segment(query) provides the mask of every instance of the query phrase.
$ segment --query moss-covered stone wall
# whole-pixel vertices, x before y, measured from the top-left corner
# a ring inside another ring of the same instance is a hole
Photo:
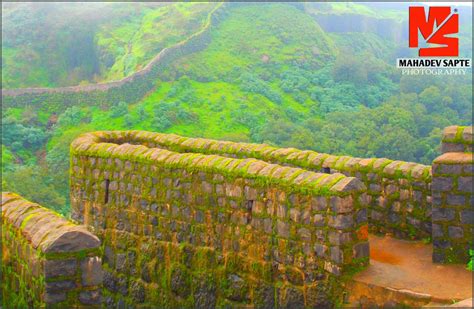
[[[337,173],[327,174],[274,164],[255,159],[236,159],[222,156],[193,153],[181,153],[140,145],[132,145],[125,142],[136,142],[128,132],[96,132],[83,135],[74,141],[71,147],[71,199],[74,218],[86,224],[104,241],[104,304],[112,306],[134,305],[160,307],[190,307],[211,308],[215,306],[244,306],[289,308],[327,306],[341,301],[344,283],[353,271],[367,265],[369,253],[367,238],[367,208],[368,198],[365,186],[360,180]]]
[[[87,306],[92,308],[99,307],[101,302],[102,272],[100,253],[100,241],[83,226],[76,225],[47,209],[26,200],[14,194],[3,192],[1,208],[2,214],[2,308],[42,308],[47,307],[74,308]]]
[[[441,263],[467,263],[469,259],[469,250],[473,250],[473,231],[474,223],[473,194],[474,160],[472,150],[472,127],[451,126],[444,129],[442,146],[444,154],[435,159],[433,163],[433,181],[432,185],[433,197],[433,261]]]
[[[397,161],[381,158],[357,158],[346,156],[337,156],[311,151],[304,151],[292,148],[277,148],[262,144],[237,143],[197,138],[188,138],[170,134],[163,134],[141,131],[124,131],[108,135],[108,141],[116,143],[129,143],[161,148],[183,153],[204,153],[236,158],[255,158],[266,162],[302,168],[310,171],[326,173],[341,173],[347,176],[356,177],[364,183],[368,191],[369,214],[370,228],[373,232],[390,233],[399,238],[408,239],[422,239],[431,237],[431,167],[425,165],[409,162]]]

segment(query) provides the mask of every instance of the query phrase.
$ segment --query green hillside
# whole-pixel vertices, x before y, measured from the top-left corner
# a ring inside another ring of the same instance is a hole
[[[211,29],[211,40],[206,49],[178,59],[162,72],[154,90],[138,102],[114,102],[109,109],[100,104],[83,107],[71,107],[59,114],[38,110],[32,105],[25,109],[13,108],[4,111],[2,145],[4,180],[3,187],[67,213],[67,184],[69,143],[81,132],[97,130],[139,129],[237,141],[263,142],[275,145],[315,150],[321,152],[367,157],[385,157],[429,164],[437,155],[441,128],[453,124],[466,125],[471,123],[472,105],[472,79],[470,75],[450,76],[402,76],[395,66],[394,59],[402,53],[406,42],[398,43],[372,32],[325,32],[313,15],[323,9],[326,14],[355,13],[373,17],[380,9],[358,5],[317,6],[294,4],[275,3],[271,4],[233,4],[225,6],[224,13]],[[196,31],[215,4],[184,3],[159,6],[128,3],[108,8],[115,14],[130,17],[112,19],[90,26],[94,34],[94,50],[100,51],[99,64],[100,80],[120,78],[140,68],[162,48],[173,44]],[[57,70],[61,72],[58,76],[71,76],[66,67],[30,67],[34,73],[31,78],[47,86],[63,84],[48,78]],[[18,68],[28,62],[18,61],[17,67],[9,68],[4,75],[4,85],[36,85]],[[392,9],[378,15],[398,22],[402,13]],[[12,52],[6,46],[3,54],[13,53],[18,60],[19,51]],[[108,56],[112,64],[103,69]],[[24,184],[36,189],[30,191]]]
[[[116,3],[97,3],[92,6],[82,3],[46,3],[3,3],[2,7],[3,27],[2,66],[3,88],[40,87],[56,87],[117,80],[129,75],[143,67],[162,49],[178,43],[201,28],[209,11],[217,4],[213,3]]]

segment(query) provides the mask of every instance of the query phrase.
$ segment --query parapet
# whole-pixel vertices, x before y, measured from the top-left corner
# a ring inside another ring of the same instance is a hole
[[[13,193],[3,192],[1,205],[2,217],[2,249],[3,253],[2,268],[2,285],[3,301],[10,307],[38,307],[60,306],[99,305],[101,292],[102,280],[101,261],[99,252],[100,240],[83,226],[77,225],[63,218],[57,214],[37,204],[28,201]]]
[[[299,168],[318,173],[344,175],[357,178],[363,182],[367,189],[371,229],[375,232],[389,232],[400,238],[407,239],[422,239],[431,236],[431,166],[411,162],[397,161],[381,158],[358,158],[346,156],[337,156],[292,148],[279,148],[262,144],[240,143],[199,138],[189,138],[171,134],[164,134],[142,131],[109,131],[97,133],[92,137],[76,140],[74,148],[83,149],[88,148],[93,137],[94,142],[109,143],[118,145],[125,144],[134,144],[156,149],[160,148],[179,153],[195,153],[242,159],[252,158],[274,164]]]
[[[72,142],[71,149],[73,159],[77,161],[77,156],[86,156],[106,159],[111,158],[126,160],[132,160],[136,162],[162,164],[170,168],[189,168],[205,172],[213,172],[235,177],[257,178],[265,176],[267,182],[284,187],[291,187],[292,190],[302,192],[312,192],[327,195],[347,195],[351,192],[364,192],[366,188],[363,183],[353,177],[349,178],[339,173],[330,174],[310,172],[300,168],[293,168],[269,163],[254,158],[240,159],[229,158],[217,155],[209,155],[198,153],[181,153],[158,148],[149,148],[147,144],[135,145],[138,141],[131,138],[127,132],[113,131],[115,132],[99,132],[84,134]],[[126,140],[130,137],[128,142],[121,143],[109,138],[116,134],[121,135],[120,138]],[[109,160],[106,164],[112,164]]]
[[[328,174],[263,161],[256,158],[234,158],[220,155],[182,152],[156,148],[156,144],[138,140],[128,132],[96,132],[82,135],[71,144],[71,200],[73,216],[94,230],[104,242],[104,283],[107,294],[105,302],[112,305],[122,303],[169,307],[262,306],[269,303],[271,307],[322,306],[324,302],[341,298],[342,289],[337,288],[354,270],[367,265],[369,255],[366,187],[359,179],[338,173]]]

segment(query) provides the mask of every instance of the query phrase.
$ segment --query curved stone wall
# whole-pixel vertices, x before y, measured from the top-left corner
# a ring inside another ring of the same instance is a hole
[[[130,145],[127,141],[137,141],[125,132],[97,132],[83,135],[74,141],[71,147],[71,200],[74,217],[92,228],[104,242],[105,302],[110,305],[139,303],[162,307],[267,306],[290,307],[327,305],[342,300],[344,275],[368,263],[366,188],[358,179],[337,173],[331,175],[269,163],[255,159],[239,159],[195,153],[181,153],[139,145]]]
[[[116,143],[123,143],[142,144],[151,147],[157,147],[178,152],[201,153],[237,158],[254,158],[272,163],[302,168],[312,171],[327,173],[341,173],[347,176],[356,177],[364,183],[368,190],[370,229],[375,232],[391,233],[400,238],[413,239],[427,238],[431,236],[431,167],[417,163],[392,160],[381,158],[357,158],[346,156],[337,156],[311,151],[304,151],[293,148],[278,148],[260,144],[238,143],[197,138],[188,138],[170,134],[164,134],[141,131],[125,131],[108,134],[108,141]]]

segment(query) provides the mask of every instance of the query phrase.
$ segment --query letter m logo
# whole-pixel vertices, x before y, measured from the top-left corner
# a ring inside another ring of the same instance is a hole
[[[448,6],[438,7],[429,7],[428,19],[426,16],[424,7],[409,7],[409,48],[418,48],[419,44],[418,35],[421,34],[427,44],[443,45],[439,47],[425,47],[419,49],[419,56],[424,57],[455,57],[459,55],[459,38],[447,37],[446,35],[459,33],[459,19],[457,13],[451,13],[451,8]]]

